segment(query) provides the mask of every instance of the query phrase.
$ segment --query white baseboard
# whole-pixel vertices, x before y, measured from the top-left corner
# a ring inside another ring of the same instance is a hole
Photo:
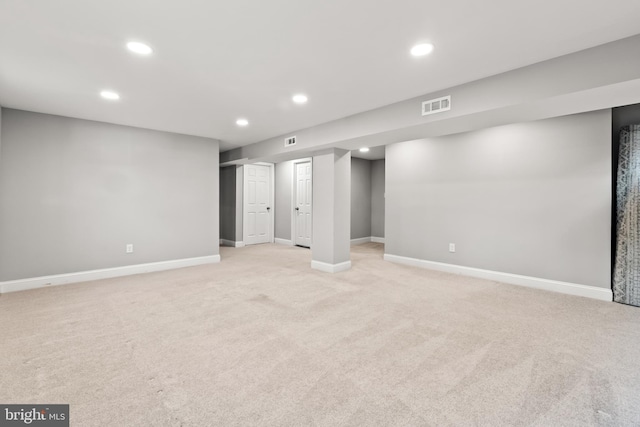
[[[325,272],[330,273],[336,273],[348,270],[351,268],[351,261],[346,261],[341,263],[335,264],[330,264],[318,261],[312,260],[311,263],[311,268]]]
[[[358,245],[367,243],[371,242],[371,237],[365,237],[361,238],[351,239],[351,242],[350,240],[351,245]]]
[[[243,247],[245,246],[244,242],[240,241],[233,241],[225,239],[220,239],[220,244],[221,246],[238,247]]]
[[[194,258],[183,259],[141,264],[96,270],[38,277],[0,282],[0,294],[5,293],[39,288],[111,278],[166,270],[220,262],[220,255],[213,255]]]
[[[609,289],[533,277],[467,267],[406,257],[388,254],[384,254],[384,260],[401,264],[475,277],[521,286],[568,294],[596,299],[606,301],[612,301],[612,291]]]
[[[382,237],[376,237],[370,236],[372,237],[366,237],[354,239],[351,239],[351,245],[358,245],[371,242],[379,243],[383,243],[384,245],[385,239]]]
[[[279,238],[275,238],[274,240],[276,244],[280,244],[288,246],[293,246],[293,241],[291,240],[283,239]]]

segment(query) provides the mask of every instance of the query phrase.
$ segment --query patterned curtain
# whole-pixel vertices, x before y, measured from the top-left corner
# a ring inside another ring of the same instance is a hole
[[[616,208],[617,224],[617,247],[614,270],[613,285],[614,301],[631,305],[640,306],[640,125],[624,126],[620,133],[620,144],[617,179],[617,204]]]

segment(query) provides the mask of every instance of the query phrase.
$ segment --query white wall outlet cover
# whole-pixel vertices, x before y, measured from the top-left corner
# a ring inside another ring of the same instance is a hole
[[[455,245],[454,243],[450,243],[449,246],[449,252],[455,252],[456,248],[455,250]]]
[[[133,244],[127,244],[126,247],[126,253],[133,253]]]

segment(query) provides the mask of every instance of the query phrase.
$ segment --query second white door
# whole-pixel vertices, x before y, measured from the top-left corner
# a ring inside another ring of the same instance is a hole
[[[299,246],[310,247],[312,238],[312,165],[311,161],[295,163],[295,194],[295,210],[294,214],[295,222],[295,229],[294,244]]]
[[[267,243],[272,241],[271,232],[271,191],[270,166],[256,165],[249,164],[244,166],[244,234],[243,240],[245,244],[252,244]]]

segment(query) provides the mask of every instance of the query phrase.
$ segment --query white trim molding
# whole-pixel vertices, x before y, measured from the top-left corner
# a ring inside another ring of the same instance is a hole
[[[335,264],[331,264],[313,260],[311,262],[311,268],[321,271],[329,273],[336,273],[348,270],[351,268],[351,261],[346,261],[341,263]]]
[[[585,285],[533,277],[501,272],[430,261],[388,254],[384,254],[384,260],[396,263],[417,267],[491,280],[509,284],[556,292],[606,301],[612,301],[612,291],[609,289]]]
[[[293,242],[294,241],[285,239],[279,238],[275,238],[275,243],[278,244],[289,246],[293,246]]]
[[[5,293],[61,285],[105,279],[144,273],[154,272],[220,262],[220,255],[207,256],[142,264],[103,269],[46,276],[0,282],[0,294]]]
[[[351,245],[358,245],[371,242],[379,243],[383,243],[384,245],[384,239],[385,238],[369,236],[371,237],[367,237],[352,239],[350,240]]]
[[[350,240],[351,245],[358,245],[367,243],[371,242],[371,237],[365,237],[361,238],[351,239],[351,242]]]
[[[225,239],[220,239],[220,244],[221,246],[238,247],[243,247],[245,246],[244,242],[240,241],[233,241]]]

